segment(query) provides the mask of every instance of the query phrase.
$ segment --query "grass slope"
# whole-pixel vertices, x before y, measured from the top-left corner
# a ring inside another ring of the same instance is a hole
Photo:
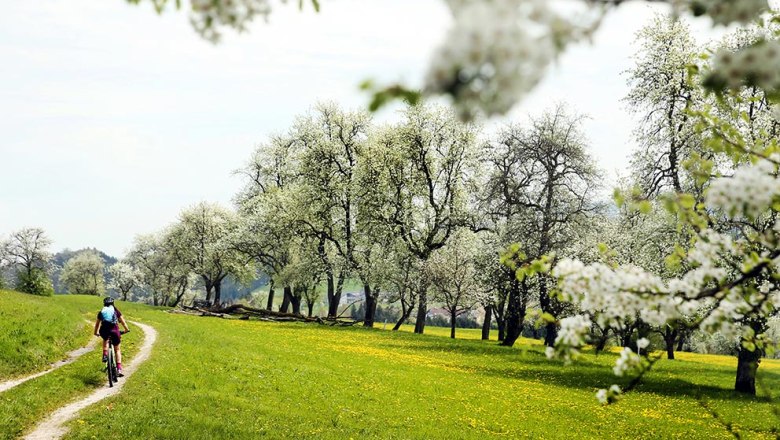
[[[4,342],[2,346],[5,352],[49,352],[50,360],[55,360],[71,348],[82,346],[94,338],[91,326],[83,320],[92,319],[101,306],[101,298],[91,297],[80,297],[74,298],[57,296],[45,298],[10,292],[0,292],[0,316],[13,316],[13,321],[0,320],[0,327],[26,336]],[[10,439],[18,437],[54,410],[67,403],[87,394],[95,388],[107,386],[100,357],[100,350],[84,355],[73,363],[0,394],[0,439]],[[137,330],[123,337],[123,355],[132,357],[144,336]],[[29,362],[10,363],[4,356],[0,356],[0,364],[12,367],[17,364],[20,369],[13,372],[12,376],[20,376],[28,370]],[[19,356],[15,359],[28,359],[30,356]],[[68,340],[54,345],[50,342]],[[19,333],[18,328],[25,328]],[[53,356],[56,351],[60,356]]]
[[[44,369],[53,362],[63,358],[64,354],[87,343],[88,339],[86,317],[67,307],[67,305],[53,297],[43,297],[8,291],[0,291],[0,380],[11,378]]]
[[[764,397],[752,398],[732,393],[735,358],[681,353],[681,361],[661,361],[645,383],[613,407],[599,407],[594,397],[595,390],[615,382],[609,367],[614,362],[615,354],[588,355],[577,365],[569,368],[545,359],[542,347],[523,339],[519,347],[508,349],[491,342],[467,339],[451,341],[447,337],[355,328],[329,328],[312,325],[264,323],[175,315],[145,306],[124,305],[123,312],[130,318],[156,326],[160,335],[151,357],[128,382],[122,393],[87,410],[72,424],[68,438],[193,438],[197,439],[292,438],[417,438],[421,439],[516,438],[730,438],[730,434],[697,402],[697,395],[746,438],[775,438],[778,419],[772,415],[773,404]],[[23,411],[14,401],[41,391],[32,380],[29,391],[21,389],[12,397],[0,393],[0,435],[10,407]],[[759,369],[767,389],[780,390],[780,362],[765,360]],[[72,372],[61,373],[89,388],[96,360],[74,363]],[[94,298],[70,296],[56,298],[66,310],[92,310]],[[32,426],[32,416],[15,424]],[[471,338],[471,331],[458,334]],[[426,329],[433,333],[447,329]]]
[[[685,354],[680,361],[661,361],[646,383],[614,407],[600,407],[594,397],[595,390],[615,382],[609,367],[616,360],[613,354],[589,355],[576,367],[565,367],[544,357],[542,347],[528,344],[512,349],[473,340],[450,340],[443,337],[377,330],[327,328],[309,325],[235,321],[166,314],[139,309],[139,316],[159,329],[160,338],[151,359],[128,383],[124,394],[83,414],[73,425],[69,438],[85,439],[97,435],[119,438],[180,438],[184,426],[188,438],[427,438],[646,438],[730,438],[730,434],[696,401],[698,395],[747,438],[774,438],[773,426],[779,424],[767,399],[735,395],[732,390],[735,362],[734,358]],[[763,361],[762,376],[769,389],[780,389],[780,362]]]

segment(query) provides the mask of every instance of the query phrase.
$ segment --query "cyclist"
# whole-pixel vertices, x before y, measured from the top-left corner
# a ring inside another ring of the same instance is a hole
[[[103,338],[103,362],[107,362],[108,358],[108,351],[107,349],[109,337],[113,345],[117,367],[117,377],[123,377],[121,362],[121,351],[120,347],[121,339],[119,324],[123,326],[126,332],[130,331],[120,311],[114,305],[114,299],[110,297],[106,297],[103,301],[104,306],[98,314],[94,329],[94,335]]]

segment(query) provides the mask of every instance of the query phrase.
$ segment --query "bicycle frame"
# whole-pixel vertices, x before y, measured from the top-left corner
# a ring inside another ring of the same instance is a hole
[[[107,356],[106,369],[108,380],[109,387],[113,387],[114,383],[118,383],[118,374],[114,350],[114,346],[110,337],[109,337],[107,341]],[[121,335],[128,333],[124,331],[120,331]]]

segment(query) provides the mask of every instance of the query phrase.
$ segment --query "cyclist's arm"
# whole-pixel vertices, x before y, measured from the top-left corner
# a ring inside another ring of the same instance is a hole
[[[123,316],[120,316],[119,319],[119,321],[124,328],[126,332],[129,331],[129,327],[128,327],[126,322]]]
[[[99,320],[98,318],[95,323],[94,330],[94,334],[95,336],[99,336],[99,330],[101,322],[100,318]]]

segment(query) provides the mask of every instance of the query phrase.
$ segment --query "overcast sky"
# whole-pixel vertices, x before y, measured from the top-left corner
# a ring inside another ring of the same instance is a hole
[[[248,33],[237,35],[228,29],[222,43],[215,46],[201,39],[191,28],[184,11],[155,15],[150,5],[130,6],[123,0],[38,0],[6,2],[0,17],[0,167],[0,236],[26,226],[42,226],[55,242],[54,249],[95,247],[121,257],[137,234],[155,231],[174,221],[180,209],[204,199],[229,204],[242,181],[231,173],[247,160],[254,147],[270,133],[286,130],[296,114],[304,113],[316,100],[331,99],[349,107],[365,106],[367,99],[356,87],[365,78],[420,84],[428,57],[446,31],[450,20],[441,0],[324,0],[320,14],[297,11],[297,0],[278,6],[267,23],[255,22]],[[621,72],[630,67],[635,32],[663,7],[634,2],[611,14],[591,45],[577,46],[565,54],[542,85],[507,118],[490,121],[495,126],[565,101],[592,118],[584,125],[595,157],[610,178],[628,166],[632,125],[620,102],[627,89]],[[391,109],[376,116],[381,120],[392,120],[396,115]],[[693,23],[703,40],[707,23]]]

